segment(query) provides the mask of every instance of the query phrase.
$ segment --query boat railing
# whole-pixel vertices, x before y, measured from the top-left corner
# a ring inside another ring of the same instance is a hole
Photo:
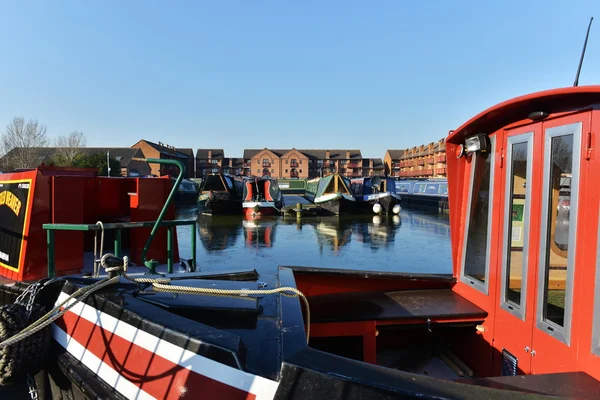
[[[147,228],[152,228],[157,226],[156,221],[144,221],[140,222],[106,223],[101,226],[98,224],[79,224],[57,223],[50,223],[41,225],[47,233],[47,248],[48,270],[48,277],[55,277],[55,232],[60,231],[107,231],[114,230],[114,254],[117,258],[122,256],[121,244],[122,230],[126,229]],[[191,226],[191,239],[192,265],[196,266],[196,221],[192,220],[168,220],[158,222],[158,228],[167,227],[167,273],[173,273],[174,243],[175,226]],[[155,273],[155,269],[147,265],[151,273]]]
[[[43,229],[47,230],[48,272],[50,277],[54,277],[55,273],[54,252],[54,232],[57,230],[88,231],[102,229],[117,229],[115,240],[116,246],[118,237],[118,251],[120,254],[120,245],[121,229],[138,228],[152,228],[141,254],[141,259],[144,265],[148,268],[150,273],[156,273],[156,267],[160,264],[158,260],[151,259],[147,260],[146,257],[147,253],[159,227],[167,226],[167,253],[168,271],[172,274],[173,252],[173,227],[177,225],[184,225],[193,224],[192,231],[192,243],[193,261],[195,266],[196,241],[195,238],[195,221],[162,221],[165,215],[183,178],[185,167],[181,160],[167,159],[143,158],[134,158],[131,160],[136,161],[173,166],[179,169],[179,173],[167,198],[156,220],[145,222],[108,223],[101,226],[98,224],[63,224],[59,223],[49,224],[43,224]]]

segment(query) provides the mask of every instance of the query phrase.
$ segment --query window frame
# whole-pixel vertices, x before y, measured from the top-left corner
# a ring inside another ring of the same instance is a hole
[[[584,124],[580,121],[563,125],[544,128],[544,158],[541,213],[542,217],[540,232],[540,253],[538,263],[538,281],[536,299],[536,328],[570,346],[571,340],[572,310],[575,264],[578,206],[581,160],[581,139]],[[570,195],[569,228],[568,245],[569,253],[567,257],[567,281],[565,297],[564,323],[563,327],[551,321],[544,320],[544,313],[546,282],[546,258],[548,254],[547,244],[548,230],[549,202],[551,198],[549,193],[552,143],[552,138],[569,135],[573,134],[573,150]]]
[[[507,137],[506,162],[506,173],[504,217],[502,247],[501,283],[500,304],[501,308],[524,321],[526,317],[527,297],[528,281],[527,283],[529,252],[529,231],[531,212],[533,161],[534,137],[534,131],[523,133]],[[513,145],[526,143],[527,145],[526,189],[526,201],[523,214],[523,245],[521,273],[521,282],[520,305],[506,300],[507,289],[506,285],[508,265],[508,251],[510,247],[508,238],[512,243],[512,232],[508,232],[509,225],[512,226],[509,222],[509,216],[512,220],[512,209],[511,211],[513,189],[512,185],[513,163]]]
[[[470,218],[470,210],[472,206],[473,188],[475,173],[475,168],[478,155],[473,153],[470,165],[470,173],[468,195],[467,205],[466,210],[467,210],[463,240],[461,265],[460,272],[460,281],[465,284],[481,292],[485,295],[489,295],[489,283],[490,255],[492,231],[492,222],[494,198],[496,147],[496,135],[489,136],[490,144],[490,181],[489,200],[486,252],[485,266],[484,268],[485,282],[482,282],[475,278],[465,274],[466,253],[468,241],[468,235],[471,223]]]
[[[595,283],[594,295],[593,316],[592,338],[591,347],[591,352],[597,356],[600,356],[600,219],[598,222],[597,245]]]

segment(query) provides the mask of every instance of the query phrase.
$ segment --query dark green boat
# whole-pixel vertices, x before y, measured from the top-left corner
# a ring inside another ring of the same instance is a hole
[[[322,210],[324,214],[338,215],[347,213],[354,212],[356,208],[356,200],[351,188],[351,183],[349,179],[338,174],[333,174],[328,176],[307,181],[305,197],[312,202]]]

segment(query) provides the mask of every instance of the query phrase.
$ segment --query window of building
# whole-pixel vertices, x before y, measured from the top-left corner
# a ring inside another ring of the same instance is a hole
[[[319,160],[317,160],[317,164],[320,166],[322,166],[324,161],[321,159]]]
[[[285,173],[288,173],[288,169],[285,169]]]
[[[273,169],[270,171],[273,173],[276,171]]]
[[[212,164],[217,164],[218,162],[218,160],[216,159],[211,159],[210,162]]]
[[[302,161],[304,160],[300,159],[299,162],[299,164],[302,164]]]
[[[302,173],[302,170],[300,168],[299,173]]]
[[[260,169],[257,169],[257,173],[260,173]]]
[[[218,173],[219,171],[219,169],[217,168],[213,168],[212,171],[212,173]]]
[[[348,160],[340,160],[340,164],[342,165],[346,165],[347,161]]]
[[[288,164],[288,159],[287,160],[286,158],[285,163]],[[286,170],[286,172],[287,172],[287,171]]]

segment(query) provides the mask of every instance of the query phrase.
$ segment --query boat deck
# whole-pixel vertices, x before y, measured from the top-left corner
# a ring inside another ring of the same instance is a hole
[[[362,321],[374,320],[378,321],[395,320],[399,322],[428,320],[434,321],[468,319],[476,321],[482,320],[488,315],[485,311],[460,296],[450,289],[436,289],[432,290],[413,290],[386,292],[346,293],[334,294],[310,297],[310,302],[313,309],[312,320],[316,323]]]

